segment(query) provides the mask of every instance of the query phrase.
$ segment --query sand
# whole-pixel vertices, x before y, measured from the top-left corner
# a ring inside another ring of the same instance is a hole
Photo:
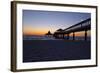
[[[60,60],[58,61],[65,60],[77,60],[90,59],[91,57],[91,46],[90,41],[84,41],[76,40],[78,41],[68,40],[23,40],[23,62],[34,62],[49,61],[56,61]]]

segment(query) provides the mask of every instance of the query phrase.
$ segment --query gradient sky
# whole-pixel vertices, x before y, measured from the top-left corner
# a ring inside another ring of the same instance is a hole
[[[68,28],[68,27],[77,23],[81,21],[91,17],[91,14],[90,13],[86,13],[72,12],[65,12],[51,11],[44,11],[30,10],[23,10],[23,34],[28,35],[42,35],[46,33],[50,30],[52,34],[53,33],[58,29],[60,28],[63,29]]]

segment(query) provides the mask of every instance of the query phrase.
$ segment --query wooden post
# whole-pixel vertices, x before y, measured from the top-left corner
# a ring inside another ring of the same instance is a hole
[[[64,33],[63,35],[63,40],[64,38]]]
[[[75,33],[73,31],[73,40],[75,40]]]
[[[85,30],[85,40],[87,40],[87,30]]]
[[[67,39],[69,39],[69,32],[67,35]]]

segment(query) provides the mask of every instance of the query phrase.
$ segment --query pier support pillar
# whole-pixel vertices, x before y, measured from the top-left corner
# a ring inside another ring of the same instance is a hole
[[[67,41],[69,38],[69,34],[67,34]]]
[[[73,31],[73,40],[75,40],[75,33]]]
[[[63,35],[63,40],[64,38],[64,33]]]
[[[87,40],[87,30],[85,30],[85,40]]]

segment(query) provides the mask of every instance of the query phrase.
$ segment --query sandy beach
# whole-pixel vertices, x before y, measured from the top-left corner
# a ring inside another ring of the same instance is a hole
[[[51,61],[66,60],[75,60],[90,59],[91,57],[91,51],[90,53],[91,49],[91,46],[90,41],[86,41],[78,40],[75,41],[71,40],[23,40],[23,62],[34,62],[47,61]]]

